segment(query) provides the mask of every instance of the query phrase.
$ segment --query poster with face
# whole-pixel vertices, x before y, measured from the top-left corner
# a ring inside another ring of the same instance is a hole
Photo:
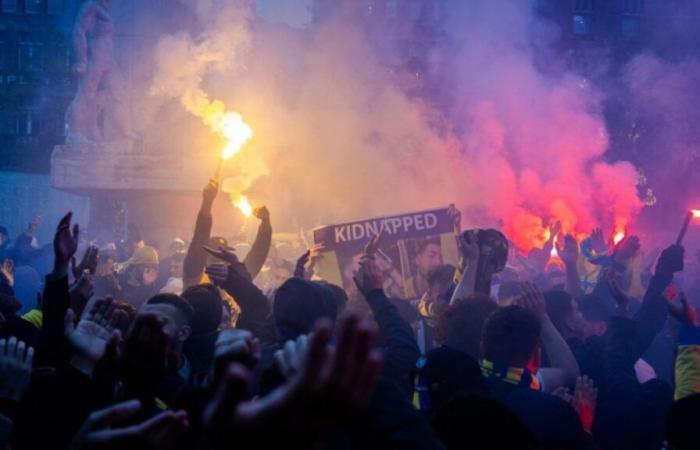
[[[357,269],[364,247],[371,238],[384,230],[379,252],[375,259],[384,276],[386,294],[393,298],[413,299],[418,298],[427,290],[427,277],[432,270],[443,264],[456,264],[457,258],[456,243],[453,232],[453,225],[444,208],[320,227],[314,230],[314,243],[323,245],[325,251],[322,259],[318,266],[319,275],[330,282],[340,285],[350,292],[354,291],[353,272]]]

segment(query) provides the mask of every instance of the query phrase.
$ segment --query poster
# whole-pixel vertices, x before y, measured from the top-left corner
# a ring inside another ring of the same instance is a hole
[[[447,213],[447,208],[443,208],[326,226],[314,229],[314,243],[323,245],[325,249],[322,259],[318,266],[319,275],[328,281],[344,287],[347,291],[352,292],[355,288],[352,278],[353,271],[357,268],[363,249],[367,242],[383,228],[384,232],[376,262],[384,275],[386,294],[393,298],[414,299],[420,297],[425,289],[427,275],[436,267],[442,264],[457,264],[456,242],[453,232],[453,224]]]

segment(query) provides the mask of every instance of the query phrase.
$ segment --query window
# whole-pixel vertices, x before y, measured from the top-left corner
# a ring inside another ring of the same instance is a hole
[[[591,25],[592,19],[591,15],[587,14],[574,14],[572,18],[573,19],[572,26],[572,32],[576,35],[582,36],[586,36],[591,34]]]
[[[644,0],[623,0],[623,8],[622,12],[626,15],[644,15]]]
[[[43,45],[37,40],[35,36],[25,32],[26,33],[20,33],[20,37],[18,45],[18,66],[20,72],[27,72],[36,73],[41,71],[43,67],[42,55],[43,53]]]
[[[25,0],[25,12],[28,14],[37,14],[41,13],[42,0]]]
[[[34,108],[22,108],[17,115],[17,129],[19,135],[30,136],[39,134],[40,130],[40,124],[38,110]]]
[[[579,13],[583,12],[592,13],[594,9],[594,0],[573,0],[572,8],[574,13]]]
[[[625,38],[635,38],[639,37],[640,31],[640,21],[639,17],[631,16],[622,16],[621,30],[622,34]]]
[[[61,14],[63,11],[63,0],[47,0],[47,10],[48,14]]]
[[[2,0],[2,12],[11,13],[16,12],[17,10],[17,0]]]

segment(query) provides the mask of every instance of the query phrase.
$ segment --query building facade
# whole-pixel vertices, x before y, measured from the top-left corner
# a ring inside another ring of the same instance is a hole
[[[72,74],[71,37],[72,25],[80,0],[0,0],[0,170],[48,173],[50,156],[54,145],[62,142],[64,131],[64,113],[75,91],[75,80]]]

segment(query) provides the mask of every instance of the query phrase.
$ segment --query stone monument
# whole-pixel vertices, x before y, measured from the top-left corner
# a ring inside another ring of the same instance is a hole
[[[80,9],[73,30],[73,46],[76,62],[74,67],[78,82],[76,94],[66,113],[66,142],[54,148],[51,160],[51,179],[53,188],[91,197],[89,230],[115,229],[121,225],[111,223],[116,215],[126,215],[126,221],[140,224],[145,228],[168,222],[170,218],[192,203],[196,205],[198,194],[210,174],[196,172],[196,166],[182,154],[171,149],[147,148],[143,140],[131,132],[124,124],[118,123],[117,114],[109,114],[122,100],[114,88],[114,34],[115,28],[110,9],[110,0],[87,0]],[[162,230],[153,230],[153,234],[169,232]]]

